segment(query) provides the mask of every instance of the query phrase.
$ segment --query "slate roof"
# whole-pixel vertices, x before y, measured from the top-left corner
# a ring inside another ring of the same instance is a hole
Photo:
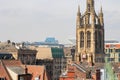
[[[17,60],[2,60],[3,63],[7,66],[18,66],[22,65],[21,61]]]
[[[20,75],[21,74],[25,74],[25,69],[23,67],[19,66],[10,66],[12,67],[7,67],[7,69],[9,69],[15,73]]]
[[[86,71],[86,72],[91,70],[93,74],[94,73],[96,72],[96,70],[100,69],[104,69],[105,67],[105,63],[95,63],[94,66],[89,66],[89,64],[84,62],[84,63],[77,64],[76,62],[76,66],[77,65],[82,69]],[[116,73],[120,73],[120,63],[111,63],[111,65],[112,65],[115,72]],[[80,69],[80,71],[81,71],[81,70]]]

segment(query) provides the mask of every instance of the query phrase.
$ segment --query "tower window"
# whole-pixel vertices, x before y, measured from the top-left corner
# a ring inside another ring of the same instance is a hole
[[[80,47],[83,48],[84,46],[84,32],[80,32]]]
[[[99,47],[101,48],[102,47],[102,43],[101,39],[103,38],[101,38],[102,34],[101,36],[101,31],[99,31]]]
[[[90,48],[91,46],[91,32],[88,31],[87,34],[87,48]]]
[[[90,4],[88,4],[88,11],[90,11]]]
[[[98,48],[98,40],[97,31],[95,31],[95,47]]]

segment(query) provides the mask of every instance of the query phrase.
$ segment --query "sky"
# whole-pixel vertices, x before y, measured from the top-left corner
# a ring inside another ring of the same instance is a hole
[[[61,43],[67,43],[68,41],[68,39],[75,39],[76,23],[76,17],[78,5],[80,5],[81,10],[81,14],[85,12],[86,4],[86,0],[0,0],[0,41],[5,41],[10,40],[16,42],[27,41],[31,42],[38,41],[44,41],[46,37],[55,37]],[[100,8],[102,4],[104,14],[105,30],[105,39],[108,40],[116,40],[120,41],[120,8],[120,0],[95,0],[95,3],[96,13],[98,13],[100,9]]]

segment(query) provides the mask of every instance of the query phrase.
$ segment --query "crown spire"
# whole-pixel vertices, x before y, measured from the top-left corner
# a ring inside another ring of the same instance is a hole
[[[78,5],[78,10],[77,15],[80,16],[80,5]]]
[[[87,11],[89,12],[94,11],[94,0],[87,0]]]
[[[80,10],[80,5],[78,5],[78,9],[76,21],[77,23],[76,22],[77,26],[78,27],[79,27],[81,23],[80,22],[81,15]]]
[[[100,23],[103,27],[104,24],[103,15],[102,6],[101,6],[99,15]]]
[[[102,7],[101,5],[100,13],[103,13]]]

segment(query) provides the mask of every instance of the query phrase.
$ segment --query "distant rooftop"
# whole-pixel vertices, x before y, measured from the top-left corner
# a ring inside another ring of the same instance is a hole
[[[119,43],[119,41],[115,40],[106,40],[105,43]]]
[[[47,37],[45,41],[45,42],[50,43],[54,43],[58,44],[59,43],[58,40],[57,40],[53,37]]]
[[[32,45],[37,46],[41,46],[44,47],[42,46],[47,47],[63,47],[64,45],[63,44],[59,44],[58,40],[57,40],[53,37],[48,37],[44,40],[46,41],[34,42],[30,43],[28,42],[24,44],[27,45]]]

